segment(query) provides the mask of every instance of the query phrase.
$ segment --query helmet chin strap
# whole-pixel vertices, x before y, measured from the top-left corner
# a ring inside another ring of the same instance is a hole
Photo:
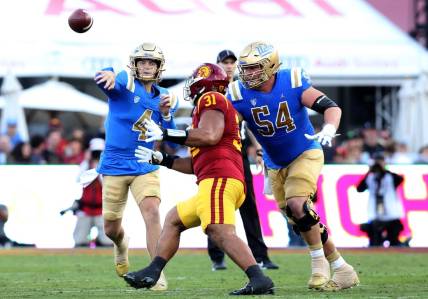
[[[192,98],[192,102],[195,104],[193,105],[197,104],[195,102],[197,98],[201,95],[202,95],[202,94],[205,90],[205,86],[203,87],[199,90],[197,94],[194,94],[196,95]]]

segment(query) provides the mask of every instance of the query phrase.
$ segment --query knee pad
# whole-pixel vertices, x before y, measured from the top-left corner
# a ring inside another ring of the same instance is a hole
[[[326,226],[320,222],[319,224],[320,228],[320,230],[321,240],[323,245],[327,242],[328,238],[328,231]]]
[[[306,232],[310,230],[312,226],[318,224],[320,219],[316,212],[311,208],[310,202],[308,199],[303,205],[303,209],[305,214],[302,218],[298,219],[297,219],[293,216],[292,215],[291,208],[290,210],[287,206],[286,210],[287,216],[288,216],[292,219],[299,230],[301,232]],[[291,216],[288,215],[290,214]]]

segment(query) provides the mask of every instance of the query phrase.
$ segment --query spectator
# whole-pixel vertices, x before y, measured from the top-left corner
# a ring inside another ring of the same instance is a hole
[[[45,150],[45,142],[43,137],[39,135],[36,135],[31,138],[30,142],[31,148],[31,164],[46,164],[46,161],[43,155],[43,154]]]
[[[419,154],[417,159],[416,162],[416,163],[423,164],[427,164],[428,162],[428,145],[424,145],[419,151],[418,154]]]
[[[82,196],[75,213],[77,217],[76,226],[73,235],[75,243],[75,247],[87,247],[90,242],[89,234],[92,227],[96,227],[98,232],[96,243],[97,246],[112,246],[112,241],[105,235],[102,214],[102,179],[99,174],[94,180],[84,187]],[[90,141],[89,153],[90,151],[90,158],[81,163],[81,171],[83,172],[90,169],[96,168],[99,162],[101,153],[104,149],[105,144],[103,139],[95,138]]]
[[[7,160],[12,148],[10,141],[10,139],[8,135],[0,135],[0,165],[2,164],[6,164]]]
[[[368,213],[368,222],[361,225],[361,230],[367,233],[369,240],[369,246],[382,246],[386,240],[389,241],[390,246],[400,246],[401,244],[398,238],[400,233],[404,229],[400,220],[404,215],[404,210],[401,202],[396,193],[396,189],[403,181],[403,177],[399,175],[386,170],[384,155],[379,153],[373,156],[374,162],[368,172],[357,186],[357,191],[362,192],[368,189],[369,194]]]
[[[11,153],[10,155],[10,159],[8,159],[8,163],[17,164],[30,164],[31,162],[31,147],[29,143],[27,142],[19,142],[14,148]]]
[[[0,205],[0,247],[8,247],[6,248],[13,247],[32,247],[36,246],[33,244],[29,244],[19,243],[8,238],[4,230],[5,223],[8,221],[9,216],[8,209],[5,205],[1,204]]]
[[[22,138],[19,133],[17,128],[17,124],[16,120],[8,120],[7,122],[6,135],[9,136],[11,145],[13,149],[18,143],[23,142]]]

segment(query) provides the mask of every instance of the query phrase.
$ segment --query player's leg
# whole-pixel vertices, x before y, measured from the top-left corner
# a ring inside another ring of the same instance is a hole
[[[272,190],[281,210],[286,216],[288,220],[300,234],[308,245],[311,257],[311,276],[308,282],[308,288],[320,289],[330,278],[330,268],[328,263],[324,256],[323,247],[321,239],[319,223],[319,217],[312,208],[312,204],[308,197],[315,193],[317,180],[323,164],[323,154],[321,150],[310,150],[303,153],[290,164],[286,169],[274,170],[269,170],[269,176],[272,186]]]
[[[161,227],[159,211],[160,199],[160,187],[159,170],[157,170],[146,174],[137,176],[136,175],[130,186],[130,190],[136,201],[145,222],[146,230],[146,236],[147,248],[151,257],[155,257],[156,245],[161,232]]]
[[[129,238],[126,235],[121,224],[122,222],[123,212],[125,208],[128,194],[129,184],[133,177],[127,176],[103,176],[103,206],[104,228],[105,234],[114,242],[114,259],[117,275],[122,276],[127,273],[129,268],[128,251]]]
[[[152,259],[155,257],[156,251],[156,245],[159,239],[161,232],[161,228],[159,211],[160,199],[160,185],[159,170],[157,170],[146,174],[135,177],[130,186],[131,191],[138,205],[145,223],[146,231],[146,240],[147,248]],[[161,277],[152,289],[158,291],[163,291],[167,289],[167,281],[163,273],[162,273]]]
[[[228,178],[203,179],[199,184],[199,189],[197,207],[198,216],[200,216],[202,228],[209,236],[247,275],[250,281],[245,287],[231,293],[233,295],[264,294],[273,293],[273,284],[271,280],[263,274],[251,252],[249,247],[236,235],[235,228],[235,210],[241,206],[245,198],[244,187],[243,183],[237,180]]]
[[[103,221],[103,217],[100,215],[98,216],[94,216],[93,219],[94,224],[98,231],[98,233],[97,240],[101,247],[102,246],[110,246],[113,244],[111,240],[106,236],[104,229]]]
[[[156,284],[162,275],[162,271],[168,262],[178,250],[181,232],[189,228],[200,225],[200,221],[196,214],[196,196],[186,201],[179,203],[177,206],[170,210],[166,217],[163,229],[157,245],[155,256],[149,266],[138,271],[129,273],[124,276],[124,278],[132,287],[139,288],[150,288]]]
[[[82,213],[78,213],[77,216],[77,220],[74,232],[73,231],[73,236],[75,244],[75,247],[87,247],[89,244],[88,236],[91,228],[90,221],[90,217],[87,216]]]

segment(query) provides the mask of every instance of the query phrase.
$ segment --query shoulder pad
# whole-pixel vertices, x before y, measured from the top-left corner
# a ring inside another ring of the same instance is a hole
[[[134,76],[132,74],[130,69],[126,69],[127,77],[126,89],[132,92],[136,91],[135,90],[135,84],[134,80],[135,80]]]
[[[302,86],[302,69],[297,67],[295,67],[290,69],[290,73],[291,85],[292,88],[297,88]]]
[[[240,89],[239,82],[240,81],[236,80],[232,82],[231,82],[228,87],[228,92],[230,95],[232,101],[239,101],[243,99]]]

